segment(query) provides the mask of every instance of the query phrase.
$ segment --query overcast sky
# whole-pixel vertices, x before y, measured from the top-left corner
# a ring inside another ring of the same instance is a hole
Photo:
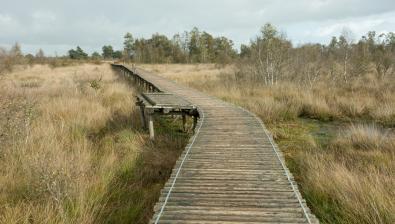
[[[266,0],[129,0],[0,0],[0,46],[8,47],[17,41],[22,45],[22,50],[26,53],[35,53],[40,47],[48,54],[56,54],[61,55],[78,45],[90,53],[96,50],[100,52],[103,45],[111,43],[116,49],[122,47],[122,37],[126,32],[130,32],[136,37],[149,37],[153,33],[158,32],[171,36],[176,33],[191,29],[195,26],[215,35],[223,35],[232,39],[236,46],[247,42],[257,35],[261,26],[269,21],[286,33],[287,37],[295,44],[310,42],[316,42],[327,43],[331,36],[338,35],[345,28],[351,30],[356,39],[370,30],[381,32],[395,32],[395,0]]]

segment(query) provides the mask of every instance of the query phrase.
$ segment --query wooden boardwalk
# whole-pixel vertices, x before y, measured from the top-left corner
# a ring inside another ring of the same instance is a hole
[[[160,197],[155,207],[155,213],[150,223],[181,223],[186,224],[205,223],[209,224],[226,223],[318,223],[318,221],[310,211],[300,194],[291,174],[286,167],[281,153],[277,148],[260,119],[251,113],[241,108],[195,90],[179,85],[174,82],[146,71],[118,66],[127,73],[131,72],[155,86],[158,90],[175,94],[196,105],[200,116],[194,135],[178,160],[169,179],[163,189]]]

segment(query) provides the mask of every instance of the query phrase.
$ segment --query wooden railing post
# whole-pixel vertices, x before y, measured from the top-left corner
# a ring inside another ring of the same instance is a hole
[[[193,115],[193,124],[192,129],[194,133],[195,131],[195,130],[197,123],[197,115]]]
[[[154,128],[153,119],[153,115],[154,114],[150,113],[148,115],[148,121],[149,125],[148,123],[149,129],[149,135],[151,140],[154,140]]]
[[[182,121],[183,127],[182,125],[183,129],[183,132],[186,132],[186,117],[185,113],[182,113]]]
[[[146,129],[146,121],[145,114],[145,110],[143,105],[140,105],[140,117],[143,128],[144,129]]]

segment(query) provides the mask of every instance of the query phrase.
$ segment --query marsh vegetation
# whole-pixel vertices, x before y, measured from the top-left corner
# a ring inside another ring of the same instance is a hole
[[[393,223],[395,219],[395,195],[393,189],[395,182],[395,134],[394,130],[395,120],[395,81],[391,78],[380,80],[373,75],[368,75],[350,84],[332,85],[325,81],[320,81],[311,87],[281,80],[274,85],[269,85],[238,81],[235,65],[224,66],[198,65],[142,65],[145,69],[150,70],[176,81],[246,108],[259,116],[267,125],[284,154],[288,165],[294,175],[309,205],[323,223]]]
[[[75,66],[62,67],[54,69],[46,65],[36,65],[27,69],[15,68],[13,72],[0,77],[0,93],[2,113],[1,121],[0,170],[0,223],[145,223],[150,218],[153,206],[159,196],[160,191],[185,143],[188,135],[177,131],[180,127],[171,121],[161,120],[158,125],[157,141],[151,142],[141,127],[134,103],[133,95],[137,91],[118,77],[108,65],[83,64]]]

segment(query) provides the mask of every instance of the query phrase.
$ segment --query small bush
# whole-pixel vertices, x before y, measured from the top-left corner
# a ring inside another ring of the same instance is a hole
[[[92,88],[97,91],[98,90],[102,87],[101,86],[102,77],[98,79],[95,79],[89,82],[91,88]]]

